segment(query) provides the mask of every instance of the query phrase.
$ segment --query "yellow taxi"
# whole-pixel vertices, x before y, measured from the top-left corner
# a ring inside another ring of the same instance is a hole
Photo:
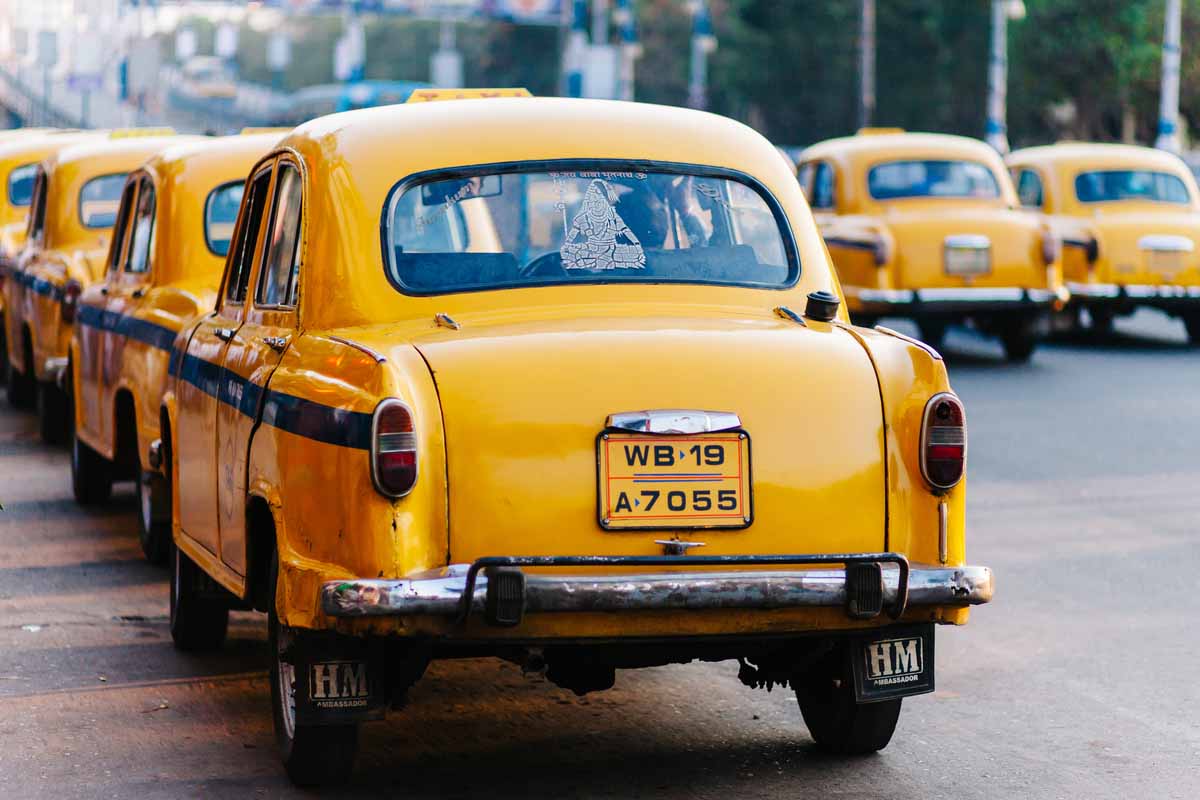
[[[856,320],[871,326],[881,317],[905,317],[916,321],[924,341],[938,347],[948,324],[970,320],[979,330],[998,336],[1010,361],[1028,360],[1053,308],[1067,300],[1061,281],[1058,242],[1047,225],[1018,207],[1015,191],[999,155],[985,143],[964,137],[877,129],[813,145],[801,153],[799,178],[842,282],[850,312]]]
[[[156,442],[159,437],[161,399],[175,337],[187,322],[213,307],[247,172],[281,137],[282,130],[273,133],[191,141],[166,148],[129,175],[121,198],[104,277],[79,295],[68,358],[74,421],[71,468],[75,499],[82,504],[101,504],[109,498],[114,480],[136,479],[139,499],[139,534],[144,553],[154,563],[165,561],[170,541],[169,489],[164,480]]]
[[[219,647],[231,606],[267,611],[273,656],[270,695],[286,771],[298,784],[337,780],[351,770],[359,725],[400,700],[431,659],[487,655],[514,659],[578,694],[612,687],[616,670],[698,660],[742,659],[741,680],[749,686],[791,685],[813,739],[830,751],[861,754],[887,746],[905,696],[933,691],[934,626],[967,622],[969,606],[991,599],[991,572],[966,562],[964,524],[965,415],[937,352],[906,336],[850,326],[833,269],[794,176],[769,142],[739,122],[682,108],[552,98],[498,97],[384,107],[323,117],[297,128],[250,172],[215,310],[179,335],[164,405],[161,451],[171,463],[174,544],[169,627],[178,648]]]
[[[1006,160],[1015,180],[1021,205],[1041,213],[1063,241],[1063,270],[1074,314],[1086,309],[1092,332],[1102,336],[1110,334],[1114,316],[1130,314],[1138,307],[1153,307],[1183,319],[1190,342],[1200,345],[1200,196],[1195,179],[1183,161],[1170,153],[1145,147],[1112,144],[1062,143],[1013,151]]]
[[[103,277],[107,252],[126,175],[158,150],[176,141],[174,136],[147,135],[142,131],[122,131],[62,148],[41,162],[36,173],[27,238],[16,268],[5,287],[6,342],[10,366],[9,390],[20,402],[37,397],[40,433],[45,442],[62,442],[69,430],[70,416],[65,392],[59,383],[67,365],[67,352],[78,299],[84,288]]]
[[[0,132],[0,206],[0,375],[7,367],[7,349],[3,343],[3,283],[16,264],[17,256],[24,245],[35,177],[38,163],[61,148],[90,135],[82,132],[48,129],[19,129]]]

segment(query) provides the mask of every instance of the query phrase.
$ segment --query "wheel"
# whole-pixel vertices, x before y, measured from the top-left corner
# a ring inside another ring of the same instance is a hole
[[[73,494],[77,503],[87,506],[106,503],[111,496],[113,480],[113,464],[79,439],[78,432],[72,434],[71,461],[71,474]]]
[[[67,420],[67,406],[65,393],[52,383],[44,382],[37,382],[37,414],[41,439],[47,444],[56,445],[64,443],[69,426]]]
[[[896,727],[902,703],[901,699],[862,704],[856,703],[851,670],[839,648],[829,655],[801,680],[793,682],[800,710],[811,735],[819,748],[828,752],[843,755],[864,755],[883,749],[888,745]]]
[[[1200,314],[1190,313],[1182,317],[1182,319],[1186,329],[1189,343],[1194,346],[1200,346]]]
[[[1000,336],[1007,360],[1014,363],[1023,363],[1028,361],[1031,357],[1036,345],[1036,336],[1032,326],[1021,324],[1001,332]]]
[[[227,632],[229,608],[227,603],[220,599],[217,589],[195,563],[175,546],[171,546],[172,576],[170,586],[170,631],[176,648],[185,651],[201,651],[217,649],[222,645]]]
[[[1114,318],[1114,314],[1110,311],[1102,309],[1090,308],[1088,310],[1090,321],[1089,330],[1093,338],[1102,340],[1111,338],[1114,328],[1113,324]]]
[[[345,782],[352,772],[358,744],[358,725],[297,725],[295,694],[297,677],[294,665],[287,660],[289,651],[304,633],[280,624],[275,607],[275,585],[278,573],[277,559],[272,559],[270,601],[268,615],[270,644],[274,655],[270,678],[274,727],[282,761],[290,780],[298,786],[330,785]]]
[[[146,559],[151,563],[160,565],[166,563],[172,541],[169,489],[169,485],[161,474],[151,471],[141,471],[136,482],[139,508],[138,521],[139,540]]]
[[[925,343],[936,349],[941,349],[947,328],[947,323],[941,320],[931,320],[927,319],[918,321],[917,325],[920,335],[920,339]]]
[[[10,364],[6,391],[7,399],[12,407],[20,409],[26,409],[30,407],[34,399],[36,388],[36,383],[31,374],[18,369]],[[31,360],[26,360],[27,367],[31,367]]]

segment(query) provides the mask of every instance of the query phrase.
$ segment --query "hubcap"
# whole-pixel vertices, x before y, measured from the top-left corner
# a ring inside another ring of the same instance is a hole
[[[295,669],[293,664],[283,660],[282,655],[291,645],[293,638],[291,633],[282,625],[277,626],[277,670],[279,685],[279,693],[281,704],[281,714],[287,739],[294,739],[296,710],[295,697]]]
[[[153,523],[152,514],[151,488],[148,476],[144,474],[138,478],[138,491],[142,521],[142,530],[147,535],[151,532]]]

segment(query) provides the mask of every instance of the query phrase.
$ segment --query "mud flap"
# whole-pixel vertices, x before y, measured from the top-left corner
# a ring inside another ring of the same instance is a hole
[[[339,636],[301,637],[291,649],[289,658],[295,669],[296,715],[297,725],[343,725],[384,718],[386,706],[386,663],[383,647],[371,641]]]
[[[854,637],[848,650],[854,681],[857,703],[869,703],[934,692],[934,626],[929,624],[915,626],[893,626],[873,631],[868,636]]]

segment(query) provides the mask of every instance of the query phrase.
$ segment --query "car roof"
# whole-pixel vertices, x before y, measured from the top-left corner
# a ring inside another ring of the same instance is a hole
[[[1110,143],[1063,142],[1054,144],[1020,149],[1012,152],[1005,158],[1009,165],[1028,164],[1039,164],[1067,169],[1085,167],[1154,167],[1179,173],[1187,170],[1186,164],[1177,156],[1166,151],[1143,146]]]
[[[869,132],[822,141],[805,149],[802,156],[805,160],[833,155],[838,155],[851,160],[872,159],[882,153],[890,157],[930,158],[965,157],[988,160],[999,157],[996,151],[981,140],[952,134],[909,132]]]

